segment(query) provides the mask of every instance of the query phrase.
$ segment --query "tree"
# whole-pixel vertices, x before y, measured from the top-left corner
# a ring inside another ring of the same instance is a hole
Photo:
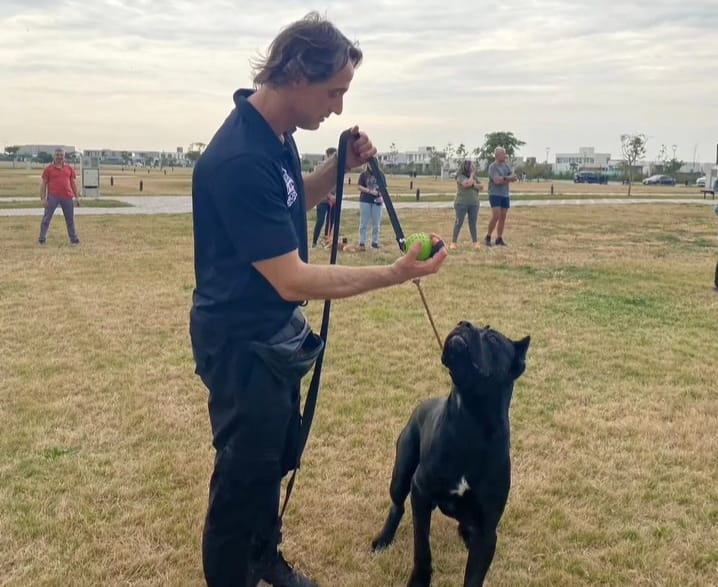
[[[512,132],[504,131],[497,131],[485,134],[485,142],[480,148],[479,157],[485,161],[489,161],[493,159],[496,148],[501,147],[505,150],[509,160],[513,160],[519,148],[527,143],[517,138]]]
[[[449,142],[444,149],[444,159],[446,163],[450,164],[452,160],[455,156],[456,150],[453,143]]]
[[[13,146],[9,146],[5,147],[5,151],[8,155],[12,156],[13,168],[15,168],[15,163],[18,150],[19,152],[20,146],[15,145]]]
[[[51,163],[53,160],[53,156],[49,153],[42,151],[37,154],[36,159],[39,163],[48,164],[46,163]]]
[[[621,146],[623,157],[624,169],[627,174],[628,186],[628,197],[631,197],[631,190],[633,174],[633,168],[637,160],[645,156],[646,150],[646,138],[644,134],[637,134],[633,135],[625,134],[621,136]]]
[[[675,176],[683,166],[685,162],[674,157],[665,163],[663,172],[667,175]]]
[[[429,169],[430,173],[436,177],[441,173],[442,161],[442,157],[441,153],[437,152],[433,152],[429,162]]]
[[[191,150],[186,153],[186,159],[187,159],[193,163],[197,161],[201,154],[199,150]]]
[[[131,157],[131,153],[127,151],[122,151],[121,153],[121,157],[125,165],[128,165],[130,161]]]
[[[458,147],[456,149],[456,157],[459,159],[465,159],[468,154],[468,152],[464,143],[460,143]]]
[[[390,146],[390,162],[393,167],[397,166],[398,151],[396,146],[394,142],[392,142]]]

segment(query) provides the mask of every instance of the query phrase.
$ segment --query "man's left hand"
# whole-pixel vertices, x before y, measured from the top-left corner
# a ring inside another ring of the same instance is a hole
[[[352,135],[356,137],[351,140],[347,154],[347,171],[359,167],[367,162],[371,158],[377,154],[377,150],[369,138],[364,132],[360,132],[358,126],[354,126],[351,130]]]

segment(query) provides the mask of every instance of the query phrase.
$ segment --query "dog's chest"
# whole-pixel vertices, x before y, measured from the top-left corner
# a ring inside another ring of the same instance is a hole
[[[470,485],[465,476],[462,476],[459,480],[449,485],[449,490],[444,492],[438,498],[436,504],[441,511],[446,515],[458,519],[467,508],[471,509],[475,496]]]
[[[455,488],[455,489],[449,491],[450,495],[456,495],[460,497],[464,495],[470,488],[469,484],[467,481],[465,476],[462,476]]]

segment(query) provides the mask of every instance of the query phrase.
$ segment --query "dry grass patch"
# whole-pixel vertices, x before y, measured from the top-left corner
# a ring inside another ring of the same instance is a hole
[[[494,586],[653,585],[709,586],[718,578],[718,500],[716,364],[712,358],[718,321],[718,296],[710,288],[715,260],[715,222],[711,209],[697,205],[512,209],[506,236],[510,248],[474,251],[464,244],[449,259],[441,275],[424,281],[424,288],[442,336],[461,318],[490,324],[511,337],[532,336],[527,372],[518,382],[512,408],[514,477],[489,583]],[[80,218],[81,247],[68,247],[59,226],[43,249],[36,245],[37,218],[0,218],[4,250],[0,273],[0,419],[0,583],[13,587],[31,585],[201,585],[200,536],[212,459],[205,391],[194,373],[186,326],[193,282],[190,216]],[[336,303],[318,413],[286,523],[286,554],[326,586],[403,585],[411,564],[411,521],[407,515],[391,550],[374,557],[368,545],[385,517],[395,438],[418,400],[448,391],[449,381],[414,285],[407,285]],[[433,526],[436,586],[456,586],[463,572],[465,553],[452,522],[436,513]],[[448,237],[454,216],[447,210],[402,212],[405,231],[434,230]],[[389,263],[397,252],[385,220],[381,251],[341,255],[342,264]],[[344,232],[356,243],[357,213],[347,212]],[[307,312],[318,330],[322,304],[313,302]],[[327,251],[313,251],[314,262],[327,262]]]

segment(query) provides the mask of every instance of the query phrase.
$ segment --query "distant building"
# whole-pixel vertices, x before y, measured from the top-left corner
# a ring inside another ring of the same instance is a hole
[[[100,149],[84,149],[84,156],[89,157],[97,158],[101,164],[138,165],[154,166],[165,165],[185,165],[190,162],[186,159],[183,147],[177,147],[176,151],[119,150],[106,148]]]
[[[387,152],[379,153],[377,157],[379,162],[383,167],[392,168],[400,168],[412,167],[418,171],[427,171],[429,167],[432,157],[437,153],[437,149],[432,146],[419,146],[417,150],[413,151],[393,152]]]
[[[612,156],[608,153],[596,153],[594,147],[580,147],[578,153],[557,153],[554,166],[554,171],[558,173],[564,173],[574,170],[588,169],[604,171],[609,170],[609,162]]]
[[[17,154],[17,158],[30,157],[35,157],[42,152],[47,153],[52,155],[56,149],[60,149],[64,150],[66,154],[70,155],[76,152],[76,150],[74,146],[56,144],[48,144],[44,145],[20,145]]]

